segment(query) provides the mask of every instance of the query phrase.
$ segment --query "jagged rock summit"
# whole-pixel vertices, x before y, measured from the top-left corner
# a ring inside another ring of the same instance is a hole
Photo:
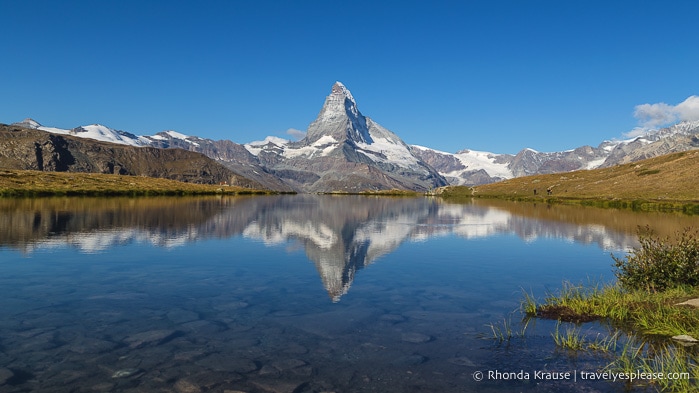
[[[355,100],[350,91],[340,82],[336,82],[332,87],[331,94],[327,97],[323,106],[317,118],[308,128],[305,140],[305,144],[309,145],[326,136],[330,136],[339,141],[350,140],[356,143],[372,143],[373,141],[369,133],[366,119],[359,111]]]
[[[250,143],[245,146],[266,169],[278,176],[296,190],[304,192],[357,192],[370,190],[401,189],[424,191],[447,184],[445,179],[413,153],[411,147],[406,144],[395,134],[362,115],[352,94],[341,82],[335,82],[315,121],[309,125],[305,137],[299,142],[282,141],[268,138],[263,141]]]

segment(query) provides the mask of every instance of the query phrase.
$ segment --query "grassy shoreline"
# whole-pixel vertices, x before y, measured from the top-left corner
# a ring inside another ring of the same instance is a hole
[[[555,293],[548,293],[542,302],[526,291],[520,307],[525,319],[538,318],[557,320],[558,324],[552,336],[557,348],[573,351],[600,351],[613,355],[612,360],[605,369],[621,372],[634,372],[638,370],[659,376],[650,381],[660,391],[685,392],[699,392],[699,351],[691,347],[699,342],[694,338],[699,336],[699,233],[687,228],[673,238],[661,238],[648,228],[639,230],[640,247],[633,249],[624,259],[613,256],[617,281],[610,284],[591,283],[586,285],[566,283]],[[609,325],[613,332],[607,337],[590,339],[581,332],[580,323],[600,321]],[[679,379],[663,378],[668,372],[683,377]],[[567,328],[561,332],[560,325],[567,324]]]
[[[689,299],[699,297],[699,287],[679,286],[656,292],[650,292],[643,290],[626,290],[617,284],[608,284],[574,285],[570,283],[564,283],[558,293],[551,293],[541,303],[528,294],[523,301],[523,309],[525,316],[557,320],[564,322],[580,323],[601,320],[607,321],[614,327],[635,334],[661,339],[666,339],[674,336],[685,335],[699,337],[699,311],[693,307],[679,304]]]
[[[638,334],[669,337],[683,335],[699,336],[699,308],[682,304],[686,300],[699,298],[699,232],[690,228],[676,234],[674,238],[658,236],[649,226],[638,230],[639,247],[633,249],[623,259],[612,255],[617,280],[612,284],[573,285],[566,282],[556,294],[549,294],[543,303],[538,304],[532,296],[526,296],[523,309],[528,316],[550,318],[578,323],[599,319],[610,321],[615,327],[629,329]]]
[[[456,186],[449,186],[428,195],[435,195],[449,201],[455,201],[473,199],[486,199],[533,203],[538,203],[605,208],[622,209],[643,212],[681,212],[687,214],[699,214],[699,202],[696,198],[690,199],[659,200],[647,199],[628,199],[603,197],[547,196],[527,196],[514,194],[510,192],[494,193],[496,192],[478,193],[478,187]]]
[[[574,354],[584,352],[601,355],[609,362],[601,371],[630,374],[642,372],[655,377],[638,381],[627,381],[627,387],[638,386],[653,387],[660,392],[699,392],[699,356],[695,343],[683,341],[679,337],[699,337],[699,309],[679,303],[699,296],[699,287],[678,286],[657,292],[650,292],[643,290],[627,290],[617,283],[604,285],[574,285],[565,282],[559,292],[548,296],[541,303],[525,292],[522,304],[522,311],[528,324],[531,317],[557,320],[556,330],[550,334],[557,348]],[[581,323],[599,321],[609,324],[611,330],[608,335],[590,337],[582,330]]]
[[[0,170],[0,197],[34,197],[57,196],[173,196],[196,195],[226,195],[277,194],[278,192],[267,190],[258,190],[232,186],[196,184],[158,178],[104,174],[32,171],[26,170]]]
[[[474,187],[456,186],[442,188],[433,193],[447,199],[484,198],[555,204],[565,204],[646,211],[682,211],[689,214],[699,214],[699,183],[694,180],[699,169],[699,151],[696,150],[666,155],[636,162],[606,168],[520,177]]]

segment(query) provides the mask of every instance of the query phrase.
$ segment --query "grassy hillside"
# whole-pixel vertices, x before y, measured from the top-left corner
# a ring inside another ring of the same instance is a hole
[[[38,196],[61,195],[88,195],[92,196],[109,195],[188,195],[269,193],[269,191],[253,190],[247,188],[187,183],[178,181],[158,178],[119,175],[84,173],[49,172],[22,170],[0,170],[0,196]]]
[[[699,211],[699,151],[688,151],[603,169],[585,170],[563,173],[522,177],[471,188],[463,187],[451,187],[444,190],[442,196],[448,198],[462,197],[466,196],[569,203],[579,203],[593,205],[616,207],[628,207],[641,210],[668,209],[680,208]]]

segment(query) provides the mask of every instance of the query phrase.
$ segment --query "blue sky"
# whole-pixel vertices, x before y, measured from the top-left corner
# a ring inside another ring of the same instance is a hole
[[[596,145],[604,139],[620,138],[637,127],[654,126],[698,115],[699,103],[687,98],[699,94],[699,43],[696,17],[699,13],[699,1],[456,1],[452,2],[372,1],[0,1],[4,32],[0,36],[0,79],[5,94],[0,94],[0,122],[10,123],[31,117],[47,126],[67,128],[96,123],[142,135],[171,129],[191,135],[245,143],[272,135],[290,138],[287,129],[305,129],[317,114],[336,79],[351,89],[361,111],[408,142],[452,152],[465,148],[512,154],[526,146],[541,151],[563,150],[587,144]]]

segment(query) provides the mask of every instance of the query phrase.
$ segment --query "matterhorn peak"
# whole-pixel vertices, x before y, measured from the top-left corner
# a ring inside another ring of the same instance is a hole
[[[312,143],[324,136],[332,136],[335,140],[340,141],[349,139],[356,142],[371,143],[372,139],[368,131],[365,117],[359,111],[355,100],[350,91],[342,83],[338,81],[332,87],[330,95],[327,96],[324,104],[316,120],[310,125],[305,139],[306,143]]]
[[[319,115],[318,119],[322,119],[325,121],[330,121],[347,116],[353,118],[362,117],[358,110],[356,102],[350,91],[345,86],[345,85],[338,81],[332,86],[331,93],[326,99],[325,103]]]
[[[350,101],[356,106],[356,102],[350,91],[347,89],[345,85],[338,81],[336,81],[332,88],[331,93],[331,95],[337,95],[342,97]]]

